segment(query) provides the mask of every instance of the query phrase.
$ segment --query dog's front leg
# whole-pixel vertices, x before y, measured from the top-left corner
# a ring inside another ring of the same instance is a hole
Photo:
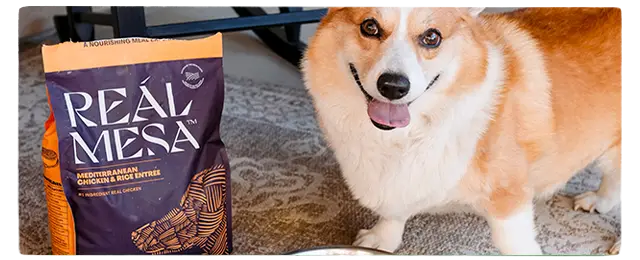
[[[488,213],[487,220],[491,229],[493,243],[499,250],[501,254],[510,255],[541,255],[542,251],[536,240],[536,231],[534,221],[534,208],[532,202],[527,202],[520,205],[513,205],[514,209],[505,214],[495,214],[498,212]]]
[[[363,247],[372,248],[392,253],[397,250],[401,243],[405,225],[407,218],[389,217],[381,217],[373,228],[360,230],[353,245]]]

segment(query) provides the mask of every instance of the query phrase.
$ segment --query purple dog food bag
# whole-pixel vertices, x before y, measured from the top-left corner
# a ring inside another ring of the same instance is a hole
[[[130,38],[74,43],[69,42],[51,46],[44,46],[42,50],[50,112],[42,142],[42,159],[53,254],[101,255],[128,254],[228,254],[232,251],[230,177],[228,158],[219,132],[224,98],[224,83],[222,59],[222,34],[216,35],[196,40],[162,40],[142,38]]]

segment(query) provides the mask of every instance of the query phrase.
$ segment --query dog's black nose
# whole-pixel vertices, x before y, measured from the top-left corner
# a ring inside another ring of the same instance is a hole
[[[382,96],[386,97],[390,100],[394,100],[399,99],[405,96],[409,92],[410,88],[410,81],[403,75],[396,73],[383,73],[378,79],[377,84],[377,88]]]

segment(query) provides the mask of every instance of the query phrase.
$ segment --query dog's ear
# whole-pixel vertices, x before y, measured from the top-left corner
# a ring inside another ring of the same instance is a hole
[[[329,7],[328,10],[327,14],[334,13],[346,8],[347,7]]]

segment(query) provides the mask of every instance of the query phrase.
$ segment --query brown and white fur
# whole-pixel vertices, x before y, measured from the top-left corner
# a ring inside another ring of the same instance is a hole
[[[577,196],[574,208],[605,213],[620,203],[621,111],[621,11],[613,8],[550,8],[521,10],[503,14],[481,14],[482,8],[330,8],[311,40],[302,64],[304,79],[316,109],[318,122],[340,165],[343,176],[354,197],[364,206],[376,212],[380,218],[373,228],[359,231],[354,244],[393,252],[400,246],[406,219],[435,207],[450,203],[461,203],[470,206],[488,221],[494,244],[502,254],[543,254],[536,238],[533,201],[537,199],[547,199],[580,170],[595,160],[604,174],[599,190]],[[350,70],[350,62],[355,67],[363,88],[373,98],[384,101],[375,85],[381,73],[390,70],[406,75],[411,84],[409,94],[395,103],[413,101],[409,106],[411,122],[405,127],[385,131],[375,127],[367,113],[367,101]],[[429,49],[418,44],[420,35],[429,28],[437,28],[442,36],[440,47]],[[364,37],[359,26],[367,18],[376,19],[383,33],[379,38]],[[426,87],[436,74],[440,75],[432,87]]]

